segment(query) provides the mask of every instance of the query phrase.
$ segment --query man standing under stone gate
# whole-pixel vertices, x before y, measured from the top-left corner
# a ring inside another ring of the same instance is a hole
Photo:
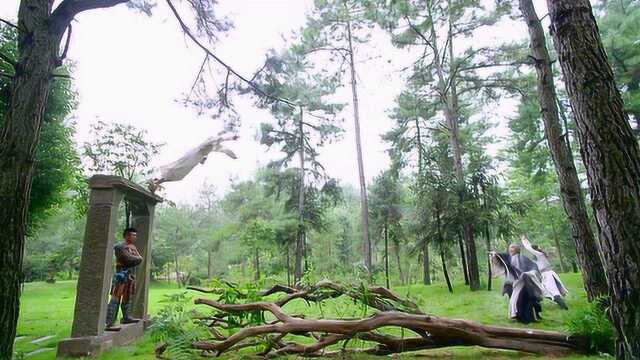
[[[142,257],[134,244],[137,238],[137,230],[131,227],[124,229],[123,234],[124,242],[114,246],[114,251],[116,258],[116,271],[113,278],[111,289],[111,299],[108,305],[106,320],[106,330],[116,331],[120,329],[115,323],[117,318],[118,308],[121,307],[122,311],[122,324],[135,323],[140,320],[131,317],[132,304],[135,291],[135,277],[133,273],[134,268],[142,262]]]

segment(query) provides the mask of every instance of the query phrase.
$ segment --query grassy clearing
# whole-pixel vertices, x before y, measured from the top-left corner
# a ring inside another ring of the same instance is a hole
[[[70,334],[75,296],[75,281],[60,281],[55,284],[39,283],[25,283],[15,351],[25,355],[40,349],[51,349],[37,354],[26,356],[27,359],[54,359],[56,343]],[[470,292],[462,284],[456,283],[454,294],[448,294],[445,284],[437,284],[430,286],[415,285],[393,288],[400,294],[410,296],[418,302],[422,309],[435,315],[469,319],[488,324],[522,327],[522,325],[508,320],[506,298],[501,298],[499,294],[500,284],[496,284],[493,292],[484,291]],[[582,288],[581,277],[577,274],[563,274],[562,276],[571,292],[567,300],[570,310],[565,312],[547,300],[543,305],[543,321],[529,326],[531,328],[563,331],[565,323],[571,313],[586,306],[586,297]],[[310,307],[303,301],[294,301],[285,308],[289,313],[304,313],[311,317],[361,317],[366,311],[345,299],[341,299],[319,306],[315,305]],[[402,358],[443,358],[472,359],[485,358],[502,359],[523,358],[523,354],[510,351],[490,350],[472,347],[474,348],[452,348],[441,350],[427,351],[412,355],[403,355]],[[115,349],[103,355],[100,359],[153,359],[153,342],[148,336],[132,345]],[[184,291],[173,284],[153,283],[150,292],[150,312],[155,315],[162,307],[163,295]],[[594,356],[578,356],[565,359],[596,359],[602,357]],[[46,336],[54,337],[35,343],[31,342]],[[525,356],[525,358],[537,358],[534,356]]]

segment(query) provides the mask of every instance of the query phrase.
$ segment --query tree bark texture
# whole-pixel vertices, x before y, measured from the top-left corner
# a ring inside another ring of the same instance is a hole
[[[11,359],[19,311],[20,286],[23,280],[22,265],[29,201],[36,153],[44,110],[47,101],[51,75],[57,64],[57,55],[61,34],[51,31],[52,25],[49,21],[52,3],[46,0],[23,0],[20,5],[18,17],[18,57],[10,89],[11,95],[0,136],[0,205],[0,246],[3,250],[0,255],[0,327],[0,359]]]
[[[27,216],[36,150],[39,140],[42,119],[48,96],[49,87],[55,68],[61,65],[63,59],[58,54],[62,37],[76,14],[87,10],[114,6],[129,0],[62,1],[52,13],[53,0],[21,0],[18,13],[18,58],[14,66],[14,71],[10,91],[10,99],[3,127],[0,131],[0,205],[0,246],[3,250],[0,259],[0,332],[0,359],[11,359],[19,309],[20,285],[23,278],[22,270],[23,250],[26,232]]]
[[[607,293],[607,286],[605,273],[600,254],[600,249],[590,225],[585,203],[581,190],[580,183],[570,147],[564,135],[557,103],[557,95],[553,79],[552,64],[546,45],[546,40],[543,28],[535,10],[532,0],[520,0],[520,9],[528,26],[531,43],[531,52],[534,59],[537,75],[538,96],[548,145],[554,162],[559,181],[563,205],[572,229],[572,234],[581,268],[585,288],[590,300]],[[559,244],[556,244],[563,272],[565,268],[564,262],[560,254]]]
[[[637,141],[629,124],[628,118],[600,37],[589,0],[547,0],[551,23],[551,31],[575,118],[581,154],[586,167],[592,202],[598,227],[600,245],[603,253],[611,301],[610,314],[618,336],[617,358],[640,359],[640,242],[637,237],[640,232],[640,153]]]

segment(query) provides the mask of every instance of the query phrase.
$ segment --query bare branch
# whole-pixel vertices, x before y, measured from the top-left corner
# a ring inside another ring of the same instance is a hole
[[[0,22],[5,24],[17,30],[18,30],[18,26],[7,20],[2,18],[0,18]]]
[[[170,8],[174,16],[177,20],[181,28],[185,34],[189,38],[200,48],[228,71],[250,87],[259,95],[270,99],[277,102],[281,102],[293,107],[297,107],[298,105],[286,99],[284,99],[268,94],[261,89],[254,83],[240,74],[211,51],[201,41],[196,38],[181,17],[171,0],[166,0],[166,2]]]
[[[433,43],[412,23],[408,17],[409,16],[405,16],[405,19],[407,22],[412,31],[417,35],[435,52],[435,47]]]
[[[209,56],[210,55],[206,54],[200,67],[197,74],[195,79],[192,85],[188,95],[187,100],[193,92],[201,78],[204,71],[204,69],[208,61]]]

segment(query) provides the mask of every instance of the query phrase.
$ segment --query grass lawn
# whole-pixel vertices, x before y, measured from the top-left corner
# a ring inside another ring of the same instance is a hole
[[[29,283],[25,285],[21,303],[21,311],[15,350],[29,359],[54,359],[57,342],[70,335],[75,297],[75,281],[60,281],[55,284],[40,283]],[[514,326],[522,326],[507,319],[507,300],[499,296],[501,284],[496,284],[493,292],[481,291],[471,293],[462,284],[456,283],[453,294],[449,294],[444,284],[437,284],[429,286],[417,285],[393,288],[402,295],[408,295],[417,301],[423,310],[435,315],[474,320],[487,324]],[[553,303],[546,300],[543,304],[543,322],[528,325],[532,328],[564,331],[565,322],[573,311],[586,306],[586,297],[579,274],[562,274],[562,278],[571,292],[567,299],[570,311],[563,311]],[[425,351],[411,355],[402,355],[402,358],[446,358],[467,359],[490,358],[496,359],[537,358],[512,351],[491,350],[474,347],[467,348],[462,347]],[[316,306],[308,307],[304,301],[294,301],[284,308],[290,313],[304,313],[310,316],[343,317],[362,316],[362,309],[353,306],[352,302],[345,299],[326,303],[322,307]],[[100,359],[154,359],[153,350],[154,342],[147,336],[136,343],[125,347],[114,349],[103,355]],[[155,315],[162,307],[163,295],[184,291],[173,284],[153,283],[150,289],[150,312]],[[564,359],[596,359],[601,357],[574,356]]]

